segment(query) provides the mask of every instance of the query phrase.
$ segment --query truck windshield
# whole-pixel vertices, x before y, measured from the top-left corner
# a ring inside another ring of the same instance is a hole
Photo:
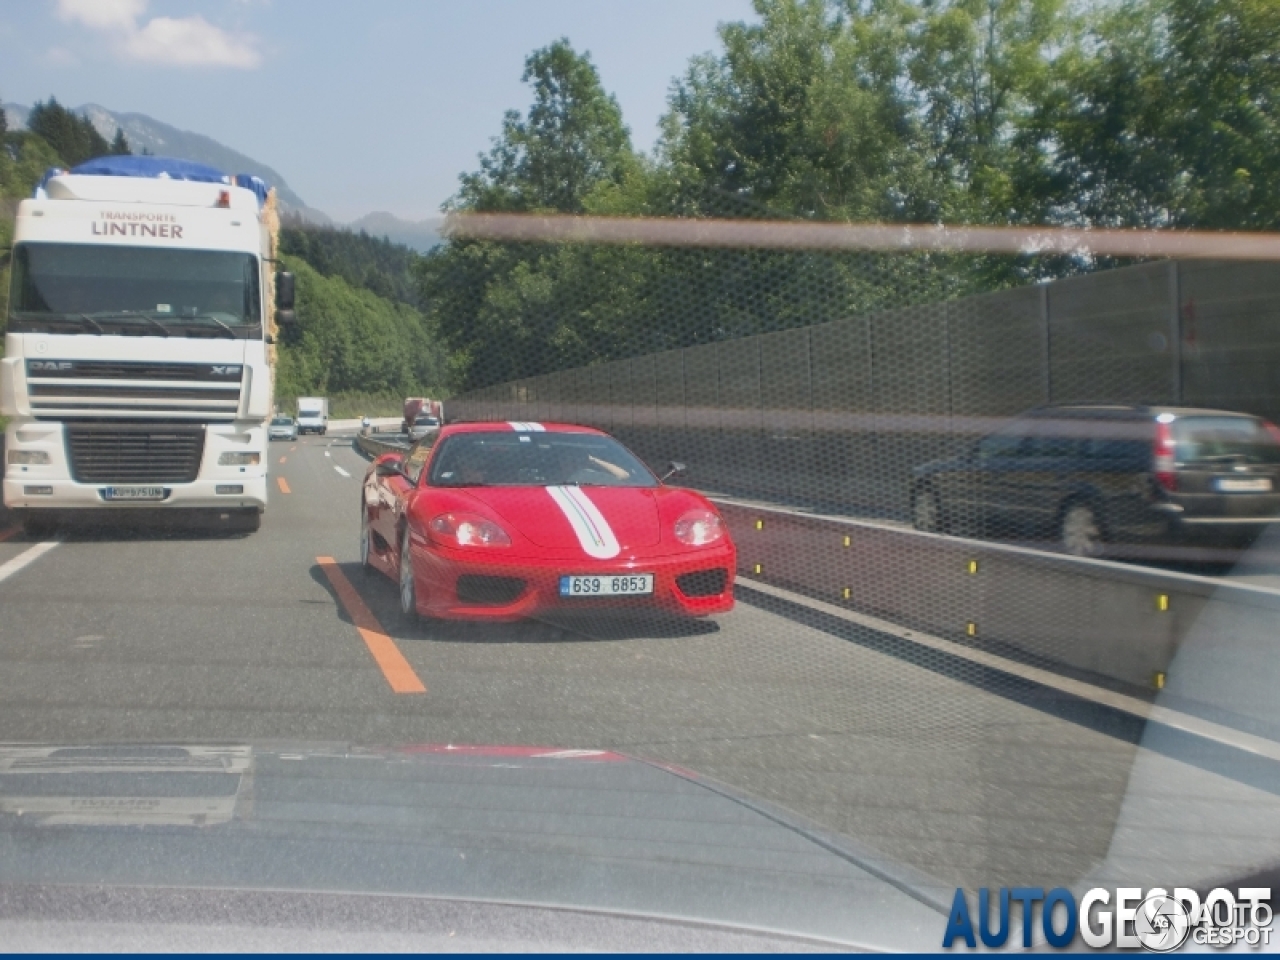
[[[25,243],[15,247],[10,305],[9,329],[17,333],[46,331],[175,336],[249,337],[259,332],[261,319],[258,265],[255,256],[241,252],[119,247],[73,244]]]

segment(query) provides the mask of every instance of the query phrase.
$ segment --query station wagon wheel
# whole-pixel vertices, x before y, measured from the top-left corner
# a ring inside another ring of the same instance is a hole
[[[1065,552],[1074,556],[1085,557],[1099,557],[1104,551],[1104,541],[1102,529],[1094,508],[1087,503],[1077,502],[1068,505],[1062,515],[1060,527],[1061,543]]]
[[[918,490],[913,497],[912,506],[912,516],[913,526],[917,531],[938,533],[942,531],[941,510],[936,493],[930,488],[926,487]]]
[[[399,583],[400,606],[402,615],[409,621],[417,620],[416,586],[414,581],[410,534],[407,528],[403,535],[400,559]]]

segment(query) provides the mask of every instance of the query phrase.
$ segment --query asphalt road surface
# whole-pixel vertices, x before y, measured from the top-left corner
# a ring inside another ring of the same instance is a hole
[[[946,885],[1078,885],[1116,854],[1117,825],[1136,801],[1135,770],[1155,792],[1196,772],[1199,796],[1272,803],[1273,788],[1246,784],[1148,748],[1140,718],[823,614],[800,603],[743,587],[736,611],[713,620],[684,623],[642,618],[505,625],[406,625],[398,615],[395,584],[358,566],[360,483],[366,464],[347,438],[330,435],[271,445],[272,500],[260,531],[246,537],[114,529],[73,532],[50,544],[35,545],[0,517],[0,738],[6,741],[103,742],[323,741],[373,745],[415,743],[500,744],[609,749],[693,770],[738,796],[785,810],[855,848]]]

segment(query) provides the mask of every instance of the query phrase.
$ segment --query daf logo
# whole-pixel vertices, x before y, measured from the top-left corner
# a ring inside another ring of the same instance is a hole
[[[33,371],[66,371],[73,369],[73,362],[67,361],[49,361],[32,360],[28,361],[29,368]]]
[[[238,374],[242,368],[238,365],[231,365],[229,366],[211,366],[211,372],[213,376],[228,376]]]

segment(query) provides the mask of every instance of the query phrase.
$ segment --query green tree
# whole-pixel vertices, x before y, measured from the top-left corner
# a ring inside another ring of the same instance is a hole
[[[284,263],[298,277],[298,330],[288,333],[280,347],[276,392],[282,398],[313,393],[326,395],[354,391],[377,394],[440,396],[447,386],[448,357],[433,323],[419,311],[352,286],[339,277],[325,277],[297,256],[287,256]]]
[[[128,141],[122,129],[117,127],[115,136],[110,145],[109,149],[110,155],[131,155],[132,152]]]
[[[1274,229],[1280,225],[1280,51],[1280,6],[1271,0],[1137,0],[1130,4],[1102,8],[1091,21],[1082,40],[1058,63],[1052,88],[1037,118],[1036,134],[1050,147],[1037,174],[1036,186],[1060,221],[1100,225],[1226,229]]]
[[[111,145],[97,131],[87,117],[79,115],[61,106],[53,96],[46,102],[37,102],[33,107],[28,119],[28,129],[45,140],[68,166],[75,166],[95,157],[106,155],[111,152]]]
[[[461,176],[462,188],[448,206],[455,209],[482,210],[550,210],[569,213],[582,212],[584,199],[598,182],[618,179],[636,161],[616,98],[606,93],[588,53],[577,54],[564,37],[527,57],[522,80],[533,88],[533,102],[525,116],[511,110],[504,116],[502,133],[488,154],[480,156],[480,171]]]

